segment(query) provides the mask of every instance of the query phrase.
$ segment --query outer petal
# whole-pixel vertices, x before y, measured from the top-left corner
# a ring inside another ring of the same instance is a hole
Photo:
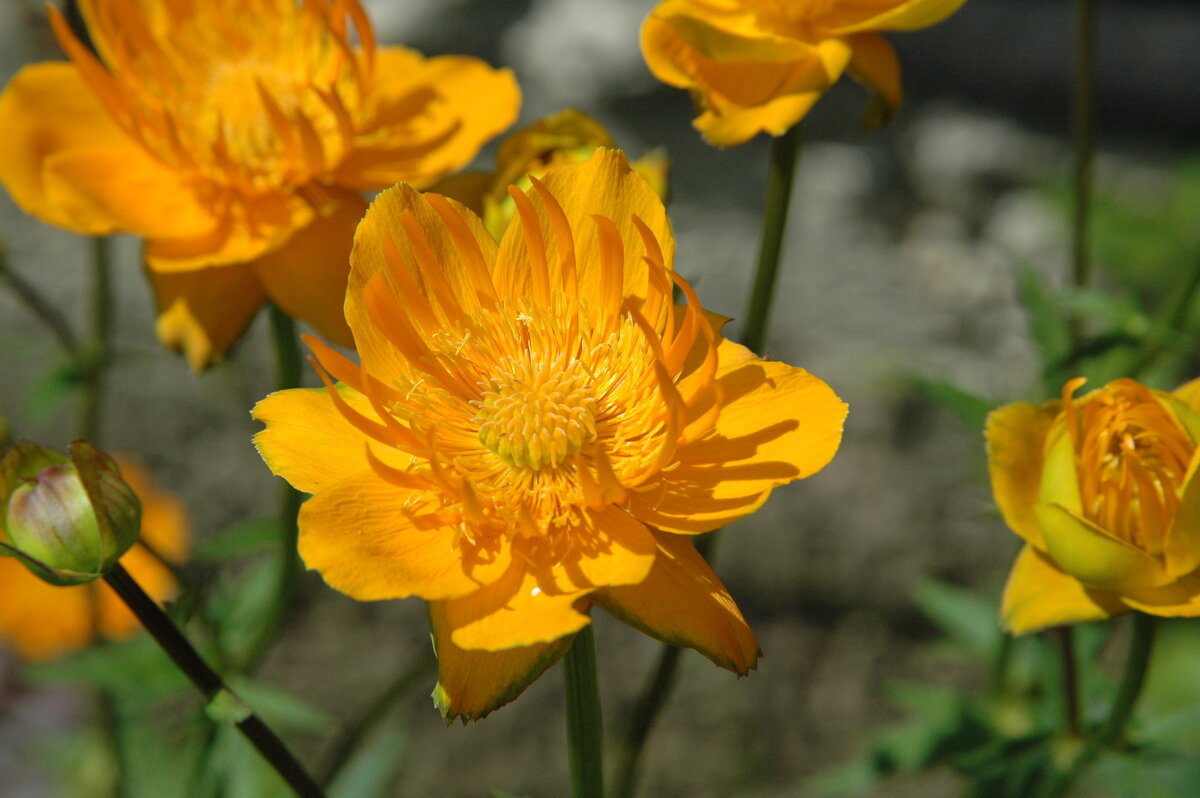
[[[803,370],[780,362],[742,360],[736,356],[745,348],[726,342],[722,344],[718,384],[724,395],[724,403],[713,431],[678,452],[679,466],[664,473],[660,496],[649,490],[633,494],[632,513],[648,524],[669,531],[689,533],[709,531],[756,510],[773,487],[816,473],[830,461],[839,446],[847,407],[825,382]],[[728,360],[740,361],[728,368]]]
[[[1091,587],[1124,592],[1134,588],[1160,586],[1173,580],[1156,559],[1137,548],[1109,535],[1103,530],[1061,505],[1040,503],[1033,509],[1042,529],[1047,553],[1065,573]]]
[[[251,416],[267,426],[255,435],[253,441],[264,461],[273,473],[285,479],[296,489],[308,493],[314,493],[355,474],[371,470],[365,454],[366,440],[362,432],[353,427],[336,409],[326,389],[294,389],[273,393],[256,403]],[[366,398],[347,386],[338,384],[339,394],[351,407],[369,417],[375,415]]]
[[[288,314],[311,324],[326,338],[339,345],[349,347],[353,345],[353,339],[345,320],[343,308],[350,266],[349,261],[355,230],[368,205],[357,193],[339,190],[333,195],[334,203],[325,214],[296,234],[282,247],[254,261],[253,267],[268,296]]]
[[[307,567],[319,571],[330,586],[360,601],[400,598],[416,595],[429,599],[443,599],[466,595],[497,579],[510,564],[510,549],[501,546],[482,557],[467,559],[457,544],[454,528],[430,523],[422,515],[421,496],[386,483],[369,470],[343,478],[322,490],[302,505],[299,517],[299,551]]]
[[[868,88],[875,96],[882,107],[880,118],[869,120],[874,123],[882,124],[887,122],[899,112],[903,98],[899,61],[894,49],[882,36],[871,34],[857,34],[847,38],[854,52],[848,70],[849,74]]]
[[[1066,574],[1055,565],[1053,561],[1027,543],[1022,549],[1013,567],[1003,594],[1001,614],[1003,624],[1010,633],[1020,635],[1053,626],[1106,619],[1128,611],[1115,593],[1086,587],[1076,579]]]
[[[586,591],[552,593],[543,588],[536,576],[528,571],[523,560],[515,557],[507,572],[493,583],[465,597],[441,602],[442,617],[455,645],[472,650],[498,651],[542,643],[550,643],[580,630],[591,620],[575,606],[586,604]]]
[[[444,602],[430,602],[430,625],[438,662],[438,681],[433,694],[435,703],[446,721],[462,718],[466,722],[481,719],[494,710],[515,699],[546,670],[561,658],[574,641],[574,635],[567,635],[551,642],[512,648],[495,652],[463,649],[453,643],[445,618]]]
[[[1041,530],[1032,509],[1037,502],[1043,469],[1045,441],[1059,408],[1058,402],[1041,405],[1018,403],[998,408],[988,415],[985,431],[989,471],[994,496],[1008,526],[1023,539],[1040,548],[1044,548]]]
[[[1200,469],[1200,450],[1194,455],[1179,493],[1180,502],[1165,539],[1163,555],[1167,572],[1174,577],[1180,577],[1200,568],[1200,480],[1196,477]]]
[[[1172,583],[1162,587],[1131,590],[1124,593],[1121,598],[1128,607],[1153,615],[1164,617],[1200,617],[1200,573],[1193,572]]]
[[[1200,378],[1196,378],[1182,385],[1171,393],[1174,397],[1188,406],[1195,412],[1200,413]]]
[[[959,9],[966,0],[908,0],[865,20],[839,28],[836,33],[845,34],[866,31],[886,30],[897,31],[909,31],[928,27],[943,20]]]
[[[266,298],[264,291],[252,269],[246,265],[232,265],[186,272],[160,273],[149,267],[146,273],[153,289],[158,315],[156,327],[160,342],[168,348],[183,352],[190,367],[198,372],[222,357],[228,348],[240,337]]]
[[[600,237],[593,215],[604,216],[614,223],[623,245],[623,297],[637,300],[646,297],[648,282],[645,245],[631,217],[638,216],[654,235],[661,249],[664,262],[669,268],[673,262],[675,243],[662,201],[646,180],[631,169],[622,152],[600,148],[584,163],[551,168],[541,180],[561,207],[571,228],[575,253],[579,295],[586,297],[603,296],[604,275]],[[505,232],[496,259],[494,280],[501,296],[525,296],[532,291],[531,264],[524,226],[514,219]],[[563,284],[559,250],[553,230],[537,193],[531,188],[528,193],[538,211],[552,287]]]
[[[511,70],[496,70],[476,58],[447,56],[425,59],[415,52],[397,47],[387,47],[376,50],[373,81],[355,148],[341,164],[334,177],[339,184],[362,189],[377,189],[402,181],[421,187],[470,162],[481,147],[515,121],[520,104],[520,92]]]
[[[602,511],[589,514],[585,525],[577,528],[571,532],[573,543],[570,555],[553,567],[552,573],[535,572],[542,589],[552,591],[573,592],[607,586],[637,584],[646,578],[656,558],[656,546],[654,537],[644,524],[622,509],[610,504]]]
[[[669,644],[694,648],[716,664],[743,675],[756,666],[760,650],[754,636],[727,590],[687,537],[657,531],[655,535],[659,552],[652,570],[645,580],[635,585],[606,588],[593,594],[593,601],[617,617],[649,635]]]

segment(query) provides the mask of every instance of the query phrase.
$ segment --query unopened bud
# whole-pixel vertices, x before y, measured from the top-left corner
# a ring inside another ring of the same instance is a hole
[[[23,441],[7,451],[0,463],[0,517],[4,539],[0,553],[17,557],[38,576],[53,584],[63,586],[87,583],[106,573],[139,537],[142,506],[133,490],[125,483],[114,460],[85,441],[76,441],[69,446],[69,456]]]

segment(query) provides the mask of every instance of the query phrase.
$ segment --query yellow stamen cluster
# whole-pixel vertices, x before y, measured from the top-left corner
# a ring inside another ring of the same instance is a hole
[[[1161,553],[1168,528],[1179,506],[1179,489],[1182,484],[1195,447],[1166,408],[1146,388],[1131,380],[1118,380],[1077,405],[1071,396],[1083,382],[1082,378],[1068,382],[1063,391],[1064,410],[1075,447],[1081,497],[1085,516],[1121,539],[1152,554]]]

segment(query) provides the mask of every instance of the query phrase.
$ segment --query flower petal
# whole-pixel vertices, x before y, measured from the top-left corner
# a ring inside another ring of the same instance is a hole
[[[678,452],[680,466],[664,473],[659,494],[653,485],[632,495],[631,512],[646,523],[668,531],[691,533],[709,531],[751,513],[761,505],[772,488],[817,472],[831,460],[840,443],[847,407],[825,382],[803,370],[780,362],[738,359],[736,355],[745,348],[726,342],[721,345],[721,364],[718,381],[725,403],[712,431]],[[727,366],[728,359],[736,360],[738,365]]]
[[[573,543],[570,555],[554,566],[552,574],[537,574],[543,589],[553,588],[566,592],[593,589],[606,586],[636,584],[645,579],[655,560],[657,547],[653,536],[643,523],[615,505],[610,505],[600,512],[587,512],[587,522],[571,531]]]
[[[1007,581],[1001,603],[1002,623],[1011,634],[1020,635],[1053,626],[1107,619],[1124,613],[1126,609],[1119,598],[1112,592],[1087,587],[1058,568],[1052,560],[1027,543],[1018,556]]]
[[[942,21],[960,8],[966,0],[908,0],[867,19],[836,29],[838,34],[846,34],[864,31],[910,31],[928,27]]]
[[[1132,588],[1161,586],[1171,581],[1171,577],[1157,560],[1139,549],[1109,535],[1105,531],[1059,504],[1038,503],[1033,510],[1042,529],[1047,553],[1065,573],[1091,587],[1124,592]]]
[[[373,80],[354,150],[339,166],[334,177],[339,184],[360,189],[378,189],[403,181],[420,188],[469,163],[484,144],[515,122],[522,98],[511,70],[496,70],[474,57],[446,56],[425,59],[413,51],[394,46],[376,49]]]
[[[989,471],[994,497],[1008,526],[1025,541],[1044,549],[1041,530],[1032,508],[1038,501],[1039,487],[1042,479],[1045,441],[1058,410],[1058,403],[1045,404],[1017,403],[1004,406],[988,414],[985,431]]]
[[[871,121],[881,124],[887,122],[897,114],[902,106],[903,96],[898,57],[890,43],[881,36],[873,34],[857,34],[847,38],[853,50],[853,55],[847,70],[852,77],[867,87],[874,95],[881,107],[880,119]]]
[[[1046,434],[1040,482],[1038,488],[1037,500],[1044,503],[1061,505],[1074,513],[1083,513],[1083,505],[1077,469],[1075,445],[1065,422],[1051,425]]]
[[[1154,588],[1143,588],[1125,591],[1121,598],[1129,608],[1160,617],[1200,617],[1200,573],[1195,571],[1168,585]]]
[[[466,722],[482,719],[494,710],[514,700],[547,669],[556,663],[570,647],[575,635],[567,635],[551,642],[511,648],[499,651],[465,650],[454,644],[444,617],[444,602],[434,601],[429,604],[431,630],[438,663],[438,681],[433,694],[436,705],[447,723],[461,717]]]
[[[578,631],[591,621],[576,605],[586,605],[586,591],[555,593],[547,592],[521,559],[515,557],[505,574],[491,584],[466,596],[441,602],[442,617],[454,644],[464,649],[494,651],[552,642]]]
[[[24,660],[41,661],[87,645],[94,637],[89,591],[98,590],[98,585],[83,585],[66,588],[52,586],[33,574],[14,557],[0,557],[0,582],[4,587],[4,600],[0,602],[0,636],[9,643]]]
[[[183,352],[191,369],[198,372],[223,356],[226,351],[242,334],[266,298],[262,287],[250,266],[239,264],[185,272],[162,273],[148,267],[147,275],[152,287],[158,312],[156,328],[160,342],[168,348]]]
[[[756,639],[726,588],[695,548],[690,538],[657,531],[658,554],[650,574],[639,584],[606,588],[591,595],[593,601],[619,619],[668,644],[693,648],[718,665],[743,675],[755,668],[760,651]]]
[[[454,528],[433,522],[420,514],[428,509],[422,501],[424,495],[389,485],[369,470],[346,477],[324,488],[301,506],[299,517],[299,551],[307,567],[319,571],[330,586],[360,601],[420,596],[427,599],[443,599],[466,595],[499,578],[511,561],[509,547],[498,545],[469,559],[458,544]]]
[[[1179,505],[1167,533],[1164,543],[1163,555],[1167,572],[1174,577],[1180,577],[1200,568],[1200,480],[1196,477],[1200,469],[1200,452],[1194,455],[1179,492]]]
[[[645,244],[632,219],[636,214],[653,234],[661,249],[664,264],[669,268],[673,262],[675,243],[662,201],[644,178],[632,170],[621,151],[600,148],[583,163],[555,167],[546,172],[541,181],[561,207],[571,230],[575,253],[579,296],[588,297],[605,296],[601,233],[593,215],[602,216],[612,221],[621,240],[624,270],[622,297],[636,300],[645,299],[648,287]],[[532,268],[524,224],[514,221],[507,228],[496,257],[494,279],[500,296],[526,296],[532,293]],[[537,192],[531,188],[528,193],[538,214],[552,286],[562,285],[561,261],[556,236]]]
[[[257,403],[250,415],[267,426],[253,437],[254,445],[271,471],[286,480],[296,489],[308,493],[314,493],[343,479],[370,469],[362,433],[351,425],[335,407],[326,389],[294,389],[272,393]],[[342,399],[354,409],[370,417],[374,415],[367,398],[347,386],[338,383],[337,389]]]
[[[1196,378],[1182,385],[1171,393],[1174,397],[1185,404],[1195,412],[1200,413],[1200,378]]]
[[[330,192],[334,204],[311,224],[294,235],[286,244],[254,261],[252,265],[268,296],[288,314],[313,325],[323,337],[341,346],[353,347],[353,338],[346,323],[343,309],[350,266],[349,259],[355,230],[368,205],[357,193],[346,191]]]

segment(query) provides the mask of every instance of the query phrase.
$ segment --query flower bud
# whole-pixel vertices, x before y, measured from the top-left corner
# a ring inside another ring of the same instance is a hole
[[[140,536],[141,506],[136,494],[122,478],[114,460],[85,441],[76,441],[69,446],[69,456],[23,441],[7,451],[0,463],[0,518],[4,540],[0,553],[18,557],[30,570],[46,581],[59,586],[83,584],[105,574]]]

